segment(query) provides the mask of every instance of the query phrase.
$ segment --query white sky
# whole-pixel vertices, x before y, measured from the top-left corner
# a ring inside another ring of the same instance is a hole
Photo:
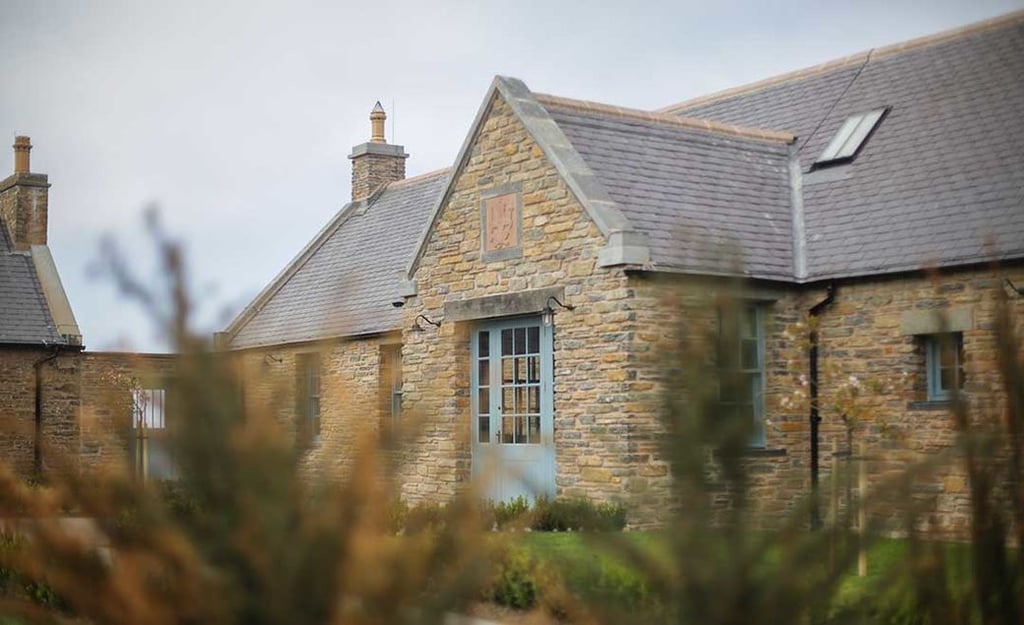
[[[143,314],[119,295],[109,279],[93,275],[102,235],[115,237],[141,275],[156,284],[152,244],[141,225],[144,206],[157,204],[167,229],[185,244],[195,290],[202,298],[198,323],[205,330],[221,329],[301,248],[349,198],[350,148],[369,139],[368,112],[378,98],[394,116],[396,136],[388,139],[406,146],[408,176],[450,166],[494,74],[523,78],[531,90],[649,109],[888,44],[1024,8],[1024,0],[968,0],[823,2],[706,0],[702,2],[581,1],[431,2],[57,2],[41,0],[0,0],[0,138],[0,178],[13,170],[12,142],[17,133],[33,137],[32,170],[51,176],[49,242],[88,348],[160,350],[165,347]]]

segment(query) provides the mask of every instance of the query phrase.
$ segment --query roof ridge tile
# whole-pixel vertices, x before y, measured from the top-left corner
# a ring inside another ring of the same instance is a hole
[[[392,189],[417,182],[425,181],[425,180],[450,174],[453,168],[449,166],[441,169],[431,171],[388,183],[387,188]]]
[[[1021,10],[981,21],[896,43],[870,49],[797,70],[780,74],[746,84],[733,87],[668,105],[655,111],[661,114],[677,114],[688,109],[737,96],[756,92],[763,89],[808,77],[821,74],[859,64],[871,59],[875,60],[944,43],[983,32],[1013,25],[1019,22],[1024,22],[1024,10]]]

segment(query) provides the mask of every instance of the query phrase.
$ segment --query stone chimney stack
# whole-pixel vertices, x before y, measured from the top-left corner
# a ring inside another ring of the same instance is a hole
[[[26,136],[16,136],[14,146],[15,158],[14,173],[0,182],[0,217],[16,250],[27,251],[33,245],[47,245],[48,205],[48,177],[44,174],[31,173],[30,158],[31,145],[30,138]]]
[[[367,198],[384,184],[405,179],[405,160],[409,155],[405,153],[403,146],[388,144],[385,137],[385,129],[386,113],[378,100],[370,114],[371,128],[371,138],[369,142],[354,146],[349,157],[352,161],[352,200],[357,201]]]

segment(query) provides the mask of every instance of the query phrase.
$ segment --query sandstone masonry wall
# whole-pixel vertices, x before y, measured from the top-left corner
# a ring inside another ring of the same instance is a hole
[[[8,464],[20,475],[28,477],[34,474],[36,441],[35,403],[36,399],[35,364],[53,355],[51,351],[26,348],[0,348],[0,459]],[[76,462],[80,435],[78,423],[81,358],[77,352],[60,352],[56,358],[40,365],[42,387],[41,458],[44,472],[62,465],[66,461]]]
[[[397,342],[398,336],[378,336],[348,340],[331,340],[314,343],[286,345],[233,352],[242,379],[245,408],[248,412],[260,411],[260,415],[271,418],[299,441],[298,378],[299,355],[318,353],[321,361],[320,437],[310,445],[306,458],[307,470],[316,475],[329,478],[341,475],[349,465],[353,450],[363,442],[362,437],[374,437],[389,417],[382,414],[382,349]]]
[[[943,536],[965,538],[970,517],[967,477],[960,459],[950,453],[957,432],[947,403],[927,401],[924,336],[907,333],[903,318],[918,311],[970,311],[971,324],[963,333],[964,390],[975,422],[1001,418],[1003,389],[996,362],[995,311],[1004,276],[1019,284],[1024,278],[1024,270],[1018,266],[996,273],[988,269],[951,270],[934,276],[908,275],[840,282],[833,303],[820,315],[820,482],[823,517],[828,515],[832,505],[829,490],[835,483],[839,512],[845,508],[848,485],[856,496],[857,459],[863,449],[867,464],[869,488],[878,497],[909,468],[942,458],[935,470],[913,483],[910,499],[922,507],[929,529]],[[751,450],[749,462],[753,503],[763,525],[776,526],[797,512],[810,489],[810,459],[808,386],[809,308],[824,298],[825,288],[795,289],[750,284],[746,294],[760,300],[764,318],[765,448]],[[634,281],[639,329],[632,349],[639,371],[630,391],[636,413],[656,412],[665,389],[662,377],[667,349],[677,349],[680,340],[698,353],[713,354],[714,347],[702,339],[716,334],[715,293],[731,287],[709,279],[637,276]],[[670,475],[659,458],[657,442],[661,426],[651,419],[652,430],[634,436],[638,468],[631,488],[650,509],[673,507],[669,493]],[[895,531],[903,531],[899,497],[882,497],[868,513]],[[1010,295],[1009,304],[1019,337],[1024,330],[1024,298]],[[724,492],[719,504],[729,504]],[[840,479],[831,481],[834,469]]]

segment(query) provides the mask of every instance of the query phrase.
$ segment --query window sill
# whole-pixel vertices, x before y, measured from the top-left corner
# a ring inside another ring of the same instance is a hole
[[[923,401],[917,401],[907,403],[907,410],[926,411],[948,411],[952,409],[954,403],[950,400],[927,400]]]
[[[788,451],[783,448],[749,447],[738,453],[739,457],[750,458],[761,458],[784,457],[788,455]]]

